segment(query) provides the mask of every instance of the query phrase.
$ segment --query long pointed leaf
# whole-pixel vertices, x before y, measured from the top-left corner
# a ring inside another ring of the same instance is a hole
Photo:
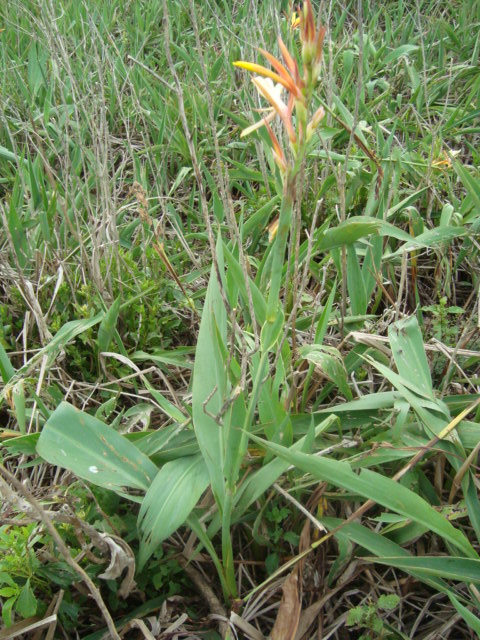
[[[191,456],[166,463],[158,472],[143,500],[138,519],[139,528],[142,533],[141,545],[139,557],[139,566],[142,567],[160,543],[173,533],[179,527],[183,524],[207,487],[209,482],[209,475],[202,456]]]
[[[463,552],[467,557],[478,558],[477,554],[463,533],[455,528],[449,521],[435,510],[422,498],[406,487],[390,479],[368,469],[362,469],[358,475],[353,471],[348,463],[298,452],[273,443],[269,443],[255,436],[251,435],[253,439],[300,469],[311,474],[316,478],[327,481],[332,484],[374,501],[379,504],[424,525]]]
[[[68,469],[78,476],[95,484],[124,494],[126,487],[146,491],[157,474],[157,467],[126,438],[96,418],[77,409],[66,402],[62,402],[45,423],[37,445],[37,451],[40,456],[52,464]]]
[[[227,373],[224,364],[221,341],[226,342],[226,311],[222,299],[216,272],[213,265],[211,272],[199,332],[193,374],[192,396],[193,422],[198,443],[208,469],[213,490],[217,501],[222,505],[224,496],[224,463],[225,453],[222,428],[213,417],[219,413],[224,401],[227,384]],[[222,247],[220,240],[217,244],[217,253],[219,268],[223,270]]]

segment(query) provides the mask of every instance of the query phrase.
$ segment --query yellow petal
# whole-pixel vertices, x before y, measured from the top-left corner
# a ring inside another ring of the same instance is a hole
[[[262,76],[270,78],[285,87],[288,91],[292,91],[292,83],[283,78],[278,74],[272,71],[261,65],[254,63],[243,61],[237,61],[233,62],[234,66],[242,68]],[[293,86],[294,91],[295,93],[295,86]]]

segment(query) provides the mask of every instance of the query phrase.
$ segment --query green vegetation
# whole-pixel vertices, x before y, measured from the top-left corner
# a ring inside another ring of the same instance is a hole
[[[151,1],[123,2],[13,0],[0,6],[0,278],[0,359],[2,424],[0,430],[0,603],[4,626],[42,621],[52,637],[119,638],[135,627],[146,637],[236,637],[286,639],[318,637],[423,638],[480,636],[480,509],[477,465],[479,436],[480,128],[480,4],[464,0],[448,4],[432,0],[312,4],[326,31],[315,25],[308,1],[294,17],[288,2]]]

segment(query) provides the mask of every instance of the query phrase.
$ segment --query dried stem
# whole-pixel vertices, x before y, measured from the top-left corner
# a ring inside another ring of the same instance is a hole
[[[19,494],[21,494],[31,507],[32,511],[44,525],[55,542],[59,550],[66,562],[77,574],[87,587],[101,612],[104,619],[107,625],[111,638],[115,640],[120,640],[120,637],[116,630],[115,624],[101,595],[99,590],[83,568],[73,559],[68,548],[47,515],[31,493],[16,477],[0,463],[0,474],[4,477],[0,480],[8,489],[8,484],[12,485]]]

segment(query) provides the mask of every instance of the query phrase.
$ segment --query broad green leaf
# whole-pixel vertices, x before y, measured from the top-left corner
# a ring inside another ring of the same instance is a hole
[[[12,610],[16,600],[16,595],[11,597],[7,600],[3,602],[2,609],[2,618],[7,628],[12,625]]]
[[[398,391],[409,404],[429,431],[431,435],[438,435],[447,425],[450,421],[450,416],[447,408],[444,403],[437,399],[430,400],[423,392],[410,381],[400,376],[389,368],[364,354],[363,358],[379,371]],[[452,432],[448,435],[447,439],[454,441],[458,437]]]
[[[378,370],[403,396],[413,406],[420,401],[423,407],[438,411],[443,414],[445,418],[449,418],[448,410],[445,404],[426,393],[421,388],[417,387],[413,381],[398,374],[383,364],[364,354],[362,357]]]
[[[226,312],[220,290],[215,267],[212,266],[198,337],[193,373],[192,396],[193,420],[196,436],[209,473],[213,491],[217,502],[223,504],[224,490],[224,474],[225,446],[223,429],[215,419],[225,401],[228,383],[227,373],[224,358],[227,324]],[[221,240],[217,241],[217,256],[220,273],[223,273],[223,256]]]
[[[410,381],[414,386],[433,399],[433,391],[429,367],[424,348],[422,336],[417,320],[415,316],[410,317],[399,321],[390,326],[388,332],[388,336],[399,375],[405,379]]]
[[[151,361],[157,363],[155,364],[179,367],[186,369],[192,369],[193,365],[188,356],[194,353],[194,347],[177,347],[179,348],[165,350],[161,349],[156,349],[149,353],[141,350],[139,351],[135,351],[130,357],[133,362],[140,362]]]
[[[91,318],[68,322],[59,330],[48,344],[37,352],[29,361],[15,372],[14,379],[28,373],[32,368],[46,356],[52,362],[69,341],[100,322],[104,315],[104,311]],[[11,389],[11,385],[5,385],[0,394],[0,401],[4,399],[7,392]]]
[[[175,460],[164,465],[158,472],[143,500],[138,519],[138,524],[142,535],[139,559],[139,564],[141,568],[161,542],[177,530],[185,521],[209,483],[209,476],[203,457],[199,455]]]
[[[341,117],[344,122],[349,128],[353,127],[354,123],[354,117],[342,101],[339,96],[333,94],[333,100],[337,109],[339,112]],[[369,148],[369,144],[362,131],[361,125],[356,127],[355,133],[365,146],[365,147]]]
[[[35,98],[41,86],[45,84],[46,76],[42,63],[44,62],[46,56],[43,50],[37,42],[32,41],[29,49],[28,58],[28,70],[27,75],[29,88],[33,98]]]
[[[340,519],[329,517],[320,518],[320,522],[326,526],[329,531],[338,528],[338,532],[333,535],[340,538],[345,537],[376,556],[372,561],[376,562],[377,558],[392,557],[403,559],[412,557],[409,551],[403,548],[385,536],[366,527],[357,522],[346,523]],[[448,591],[448,585],[440,578],[427,576],[418,572],[413,569],[404,568],[405,572],[430,585],[439,591],[444,592]],[[396,566],[393,562],[391,566]]]
[[[168,417],[178,422],[184,422],[187,418],[178,407],[164,397],[165,396],[157,390],[149,380],[137,366],[133,363],[131,359],[124,355],[116,352],[103,352],[101,357],[110,357],[116,359],[136,371],[137,375],[151,395]]]
[[[245,481],[241,484],[235,497],[235,505],[232,521],[236,521],[240,519],[251,505],[262,495],[271,488],[278,479],[289,467],[289,463],[279,457],[275,457],[272,461],[248,476]],[[323,432],[328,430],[337,420],[334,416],[329,416],[317,425],[314,430],[314,436],[318,436]],[[311,449],[312,439],[309,434],[304,436],[294,443],[291,448],[295,450]],[[218,531],[220,524],[219,517],[213,519],[208,531],[211,537]]]
[[[480,211],[480,178],[474,178],[468,170],[459,162],[453,160],[452,165],[454,169],[472,200],[474,204],[474,217],[478,216]],[[467,217],[468,221],[470,221],[470,216]]]
[[[5,572],[1,571],[0,574],[0,585],[5,584],[7,584],[15,589],[15,592],[18,592],[19,588],[17,584],[13,579],[11,575]]]
[[[2,444],[3,447],[13,455],[21,455],[36,456],[36,446],[40,433],[29,433],[31,434],[16,437],[8,438]]]
[[[100,313],[90,318],[72,321],[67,323],[60,329],[58,331],[48,345],[45,346],[40,352],[36,354],[37,360],[40,355],[57,353],[72,339],[99,323],[104,318],[104,312],[100,312]],[[22,367],[19,371],[23,371]]]
[[[239,291],[243,301],[244,308],[248,310],[248,301],[247,284],[245,280],[242,268],[238,261],[233,255],[228,248],[224,245],[225,260],[228,267],[229,274],[231,275]],[[263,325],[265,321],[266,311],[266,302],[262,294],[255,283],[249,277],[248,282],[250,289],[256,319],[259,325]]]
[[[197,454],[199,451],[198,443],[193,430],[184,428],[184,425],[172,424],[158,429],[139,438],[132,440],[136,447],[146,455],[147,455],[158,465],[176,459]]]
[[[424,187],[411,194],[401,201],[386,211],[385,217],[387,220],[393,217],[404,209],[410,206],[424,194],[428,189],[428,187]]]
[[[377,278],[376,274],[380,273],[381,269],[381,264],[383,256],[383,248],[384,242],[382,237],[374,237],[369,238],[369,246],[367,247],[361,270],[366,296],[367,304],[377,285]]]
[[[181,168],[168,194],[170,198],[178,188],[187,177],[192,171],[192,167],[181,167]]]
[[[19,162],[19,159],[17,155],[3,146],[0,145],[0,159],[6,160],[15,163]],[[24,159],[22,160],[24,164],[28,164],[28,160],[26,158],[22,158]]]
[[[275,347],[284,329],[284,317],[283,310],[278,309],[273,322],[266,320],[262,327],[260,339],[262,352],[272,351]]]
[[[243,437],[244,433],[238,425],[245,425],[246,419],[246,409],[245,394],[241,391],[238,396],[230,406],[225,415],[224,423],[225,437],[225,452],[224,475],[227,481],[231,485],[237,482],[241,464],[247,451],[248,445],[248,439]]]
[[[30,580],[28,579],[24,586],[23,586],[17,599],[15,604],[15,608],[18,613],[24,618],[28,618],[35,615],[37,608],[37,601],[33,592],[30,585]]]
[[[95,484],[125,494],[125,487],[147,491],[157,473],[157,467],[129,441],[123,436],[96,418],[75,408],[66,402],[62,402],[45,423],[37,445],[37,451],[40,456],[52,464],[68,469],[78,476]]]
[[[311,455],[285,448],[277,444],[267,442],[251,434],[253,439],[300,469],[311,474],[318,479],[324,481],[371,500],[393,511],[424,525],[452,544],[468,557],[477,558],[477,554],[463,533],[455,528],[448,520],[434,509],[421,497],[406,487],[385,476],[367,469],[362,469],[358,474],[354,472],[348,463],[322,457]]]
[[[279,203],[281,199],[277,194],[272,199],[255,212],[254,214],[250,215],[243,225],[242,232],[243,236],[246,236],[254,230],[260,227],[262,229],[265,225],[273,210]]]
[[[453,239],[464,236],[468,234],[468,230],[460,227],[447,226],[443,227],[438,227],[424,232],[413,238],[412,238],[389,256],[389,260],[405,252],[415,251],[419,248],[433,248],[443,244],[451,242]]]
[[[364,237],[374,234],[378,234],[381,227],[381,222],[377,219],[364,216],[353,217],[333,228],[327,230],[320,239],[316,248],[319,252],[326,251],[346,245],[352,244]]]
[[[321,345],[327,330],[332,308],[333,303],[335,296],[337,283],[335,279],[332,288],[324,308],[323,309],[315,331],[315,344]]]

